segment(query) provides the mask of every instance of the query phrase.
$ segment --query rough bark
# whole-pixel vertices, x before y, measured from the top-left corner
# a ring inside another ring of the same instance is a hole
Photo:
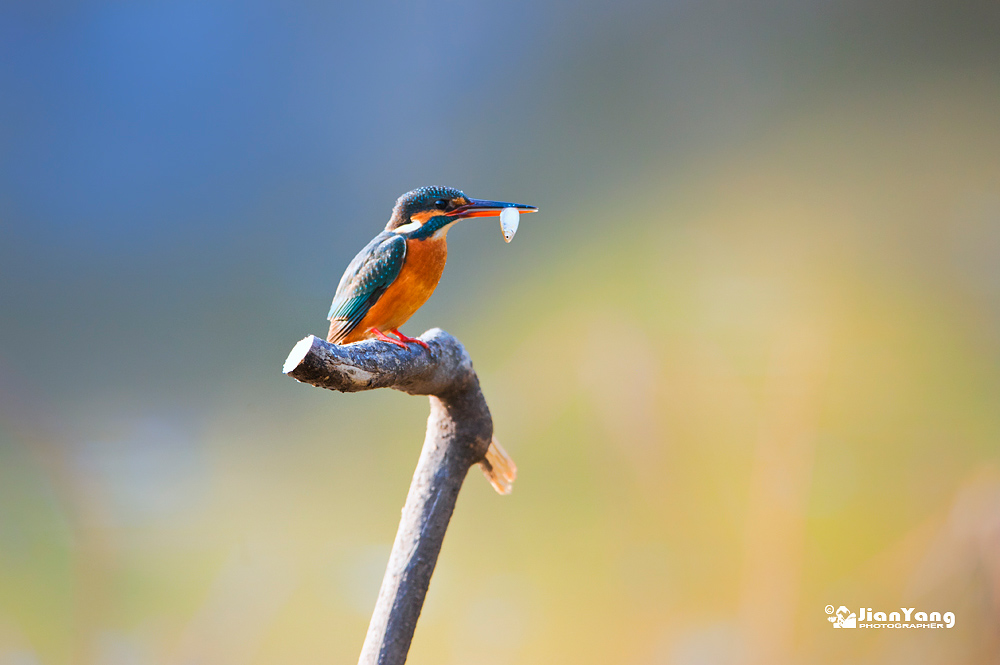
[[[345,392],[391,387],[413,395],[429,395],[431,409],[423,448],[413,477],[378,598],[359,661],[360,665],[403,665],[461,485],[470,467],[483,460],[492,438],[492,420],[469,356],[457,339],[439,329],[433,329],[420,336],[430,347],[429,352],[415,343],[406,349],[375,340],[336,346],[310,335],[302,340],[290,352],[283,372],[299,381],[319,387]]]

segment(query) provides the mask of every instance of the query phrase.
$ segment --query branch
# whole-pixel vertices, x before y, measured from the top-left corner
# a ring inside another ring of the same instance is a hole
[[[483,461],[492,438],[492,420],[471,361],[463,346],[452,335],[434,328],[420,337],[431,347],[429,352],[416,344],[406,349],[383,342],[371,340],[348,345],[334,345],[310,335],[296,344],[285,363],[284,372],[296,380],[327,389],[349,392],[387,387],[416,395],[429,395],[431,409],[424,443],[413,478],[358,665],[403,665],[461,485],[470,467]]]

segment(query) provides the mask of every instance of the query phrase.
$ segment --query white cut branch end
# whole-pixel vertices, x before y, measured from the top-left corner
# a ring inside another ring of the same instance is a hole
[[[287,374],[294,370],[303,360],[309,352],[313,346],[314,342],[317,338],[312,335],[308,335],[297,343],[293,348],[286,359],[283,366],[283,373]]]

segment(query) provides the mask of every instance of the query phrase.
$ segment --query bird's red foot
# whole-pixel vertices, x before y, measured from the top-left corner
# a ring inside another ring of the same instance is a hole
[[[402,333],[397,329],[393,329],[388,332],[398,337],[402,342],[407,344],[411,343],[415,343],[421,346],[426,350],[430,351],[429,345],[420,339],[407,336]]]
[[[407,345],[401,341],[395,340],[387,336],[381,331],[374,327],[369,328],[368,332],[373,334],[376,339],[393,344],[400,347],[404,349],[408,349]]]

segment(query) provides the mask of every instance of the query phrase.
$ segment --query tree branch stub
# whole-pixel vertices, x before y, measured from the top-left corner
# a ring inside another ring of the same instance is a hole
[[[284,365],[284,373],[299,381],[327,389],[348,392],[390,387],[414,395],[429,395],[431,408],[425,439],[408,494],[393,547],[360,658],[359,665],[403,665],[463,479],[472,466],[484,460],[492,438],[492,419],[469,356],[458,340],[441,329],[432,329],[419,337],[431,347],[429,351],[415,344],[406,348],[374,340],[339,346],[309,335],[294,346]]]

